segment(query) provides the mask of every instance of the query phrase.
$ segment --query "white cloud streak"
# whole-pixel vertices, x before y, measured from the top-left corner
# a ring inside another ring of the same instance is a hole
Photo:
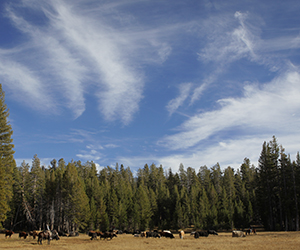
[[[189,96],[192,85],[192,83],[184,83],[186,84],[181,84],[179,87],[179,96],[176,98],[169,101],[166,108],[169,113],[170,117],[180,106],[182,106],[184,102],[188,97]]]
[[[244,91],[244,97],[223,99],[219,100],[221,107],[219,110],[211,111],[196,115],[186,121],[178,129],[181,131],[173,135],[167,136],[159,143],[164,145],[171,150],[186,149],[194,146],[203,140],[211,137],[222,131],[234,128],[239,128],[245,133],[249,130],[255,130],[257,135],[265,132],[271,130],[275,135],[286,129],[287,123],[289,126],[289,133],[296,132],[298,128],[300,105],[300,77],[299,72],[289,72],[282,76],[263,86],[262,88],[251,86],[246,87]]]
[[[31,98],[31,103],[35,102],[35,108],[42,106],[41,100],[50,99],[51,107],[61,108],[65,107],[73,112],[75,118],[79,117],[85,110],[85,93],[92,89],[98,101],[99,110],[107,121],[120,120],[125,125],[131,122],[135,113],[139,110],[139,102],[143,98],[144,78],[139,62],[161,63],[165,61],[173,50],[167,42],[159,38],[165,36],[158,28],[145,30],[135,26],[134,18],[118,10],[123,4],[117,1],[112,4],[95,4],[92,10],[85,1],[68,2],[70,1],[23,1],[23,5],[19,6],[11,4],[6,10],[8,17],[16,27],[26,36],[27,42],[22,44],[18,59],[6,50],[7,58],[18,67],[17,71],[23,74],[18,78],[2,64],[0,70],[0,75],[6,75],[7,80],[14,79],[12,90],[22,92],[22,88],[16,90],[22,83],[22,79],[33,79],[26,82],[28,86],[27,89],[35,89],[36,95],[42,98]],[[45,23],[41,25],[29,21],[28,17],[18,10],[29,10],[41,15],[45,15]]]

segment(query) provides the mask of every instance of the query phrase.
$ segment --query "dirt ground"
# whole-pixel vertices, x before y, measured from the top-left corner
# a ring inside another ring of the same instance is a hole
[[[153,250],[163,249],[167,250],[186,249],[193,249],[212,250],[216,249],[229,250],[241,249],[246,250],[260,250],[258,249],[267,250],[285,249],[292,250],[300,249],[300,232],[260,232],[256,235],[252,235],[242,238],[233,238],[230,233],[221,233],[217,236],[213,235],[196,239],[188,234],[186,234],[184,239],[180,239],[178,234],[174,234],[175,239],[163,238],[148,238],[136,237],[124,234],[110,240],[90,240],[89,236],[82,234],[78,237],[60,237],[59,241],[53,240],[49,246],[46,240],[42,246],[37,244],[37,240],[34,240],[30,237],[24,240],[19,238],[17,233],[6,239],[4,234],[0,234],[0,249],[20,249],[24,250],[35,249],[48,249],[91,250],[98,249],[113,250],[118,249],[127,250],[138,250],[142,249]]]

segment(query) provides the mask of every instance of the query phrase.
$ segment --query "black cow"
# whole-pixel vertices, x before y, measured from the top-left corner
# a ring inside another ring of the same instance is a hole
[[[15,233],[11,230],[6,230],[5,233],[5,237],[6,239],[8,235],[11,239],[11,235]]]
[[[194,238],[204,237],[208,237],[208,232],[197,231],[196,233],[195,231]]]
[[[59,240],[59,236],[56,230],[51,230],[53,231],[48,230],[47,231],[43,231],[38,234],[38,244],[42,244],[42,240],[48,240],[48,244],[50,244],[50,240],[54,239]]]
[[[168,232],[160,232],[161,237],[172,238],[170,239],[175,238],[173,234]]]
[[[208,235],[209,234],[218,235],[218,233],[214,230],[207,230]]]
[[[96,239],[97,239],[97,232],[93,231],[89,231],[88,233],[88,237],[89,235],[91,238],[91,240]]]
[[[150,237],[157,238],[161,238],[160,234],[157,232],[146,232],[146,238]]]
[[[29,233],[23,231],[19,233],[19,238],[22,238],[22,236],[25,240],[27,238],[28,234]]]

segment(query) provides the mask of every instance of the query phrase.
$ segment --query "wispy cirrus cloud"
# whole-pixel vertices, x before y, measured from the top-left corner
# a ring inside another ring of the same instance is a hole
[[[167,105],[166,108],[169,113],[169,115],[172,115],[179,107],[183,105],[184,102],[188,97],[189,96],[192,85],[192,83],[184,83],[186,84],[181,84],[179,87],[179,96],[174,99],[170,100]]]
[[[85,94],[92,90],[98,101],[98,107],[105,119],[109,121],[120,120],[124,125],[131,122],[135,113],[139,110],[139,103],[143,97],[144,81],[144,74],[139,63],[161,63],[165,61],[173,49],[164,38],[165,34],[159,28],[139,27],[136,23],[135,17],[123,10],[124,5],[130,5],[130,2],[123,3],[119,1],[108,3],[101,3],[90,5],[84,1],[69,1],[22,1],[21,5],[11,3],[6,9],[7,16],[15,27],[24,34],[25,41],[21,44],[18,58],[6,50],[7,58],[18,67],[19,75],[15,76],[2,64],[0,75],[6,75],[7,79],[14,79],[15,84],[10,86],[15,92],[23,92],[22,88],[15,90],[18,86],[22,85],[22,79],[30,78],[34,81],[27,81],[28,86],[40,86],[34,90],[41,96],[46,96],[46,98],[31,98],[31,106],[34,102],[36,108],[42,106],[41,100],[51,99],[52,108],[61,109],[66,108],[73,111],[74,118],[80,117],[85,110]],[[44,23],[31,22],[32,17],[27,16],[26,11],[30,11],[36,15],[44,15]]]
[[[261,87],[257,86],[247,86],[244,90],[244,96],[239,98],[219,99],[220,109],[199,114],[192,117],[185,122],[178,128],[179,132],[165,137],[160,143],[173,150],[186,149],[195,146],[201,141],[216,135],[217,133],[231,129],[238,129],[247,134],[254,130],[256,134],[265,133],[270,130],[270,125],[274,134],[280,134],[289,123],[289,132],[296,132],[299,119],[300,101],[298,97],[300,94],[300,75],[298,71],[293,71],[286,74]]]

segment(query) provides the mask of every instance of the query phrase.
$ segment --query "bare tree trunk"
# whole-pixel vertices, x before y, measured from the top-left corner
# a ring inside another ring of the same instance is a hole
[[[53,198],[52,204],[50,210],[50,227],[52,231],[54,228],[54,221],[55,217],[54,206],[54,200]]]

